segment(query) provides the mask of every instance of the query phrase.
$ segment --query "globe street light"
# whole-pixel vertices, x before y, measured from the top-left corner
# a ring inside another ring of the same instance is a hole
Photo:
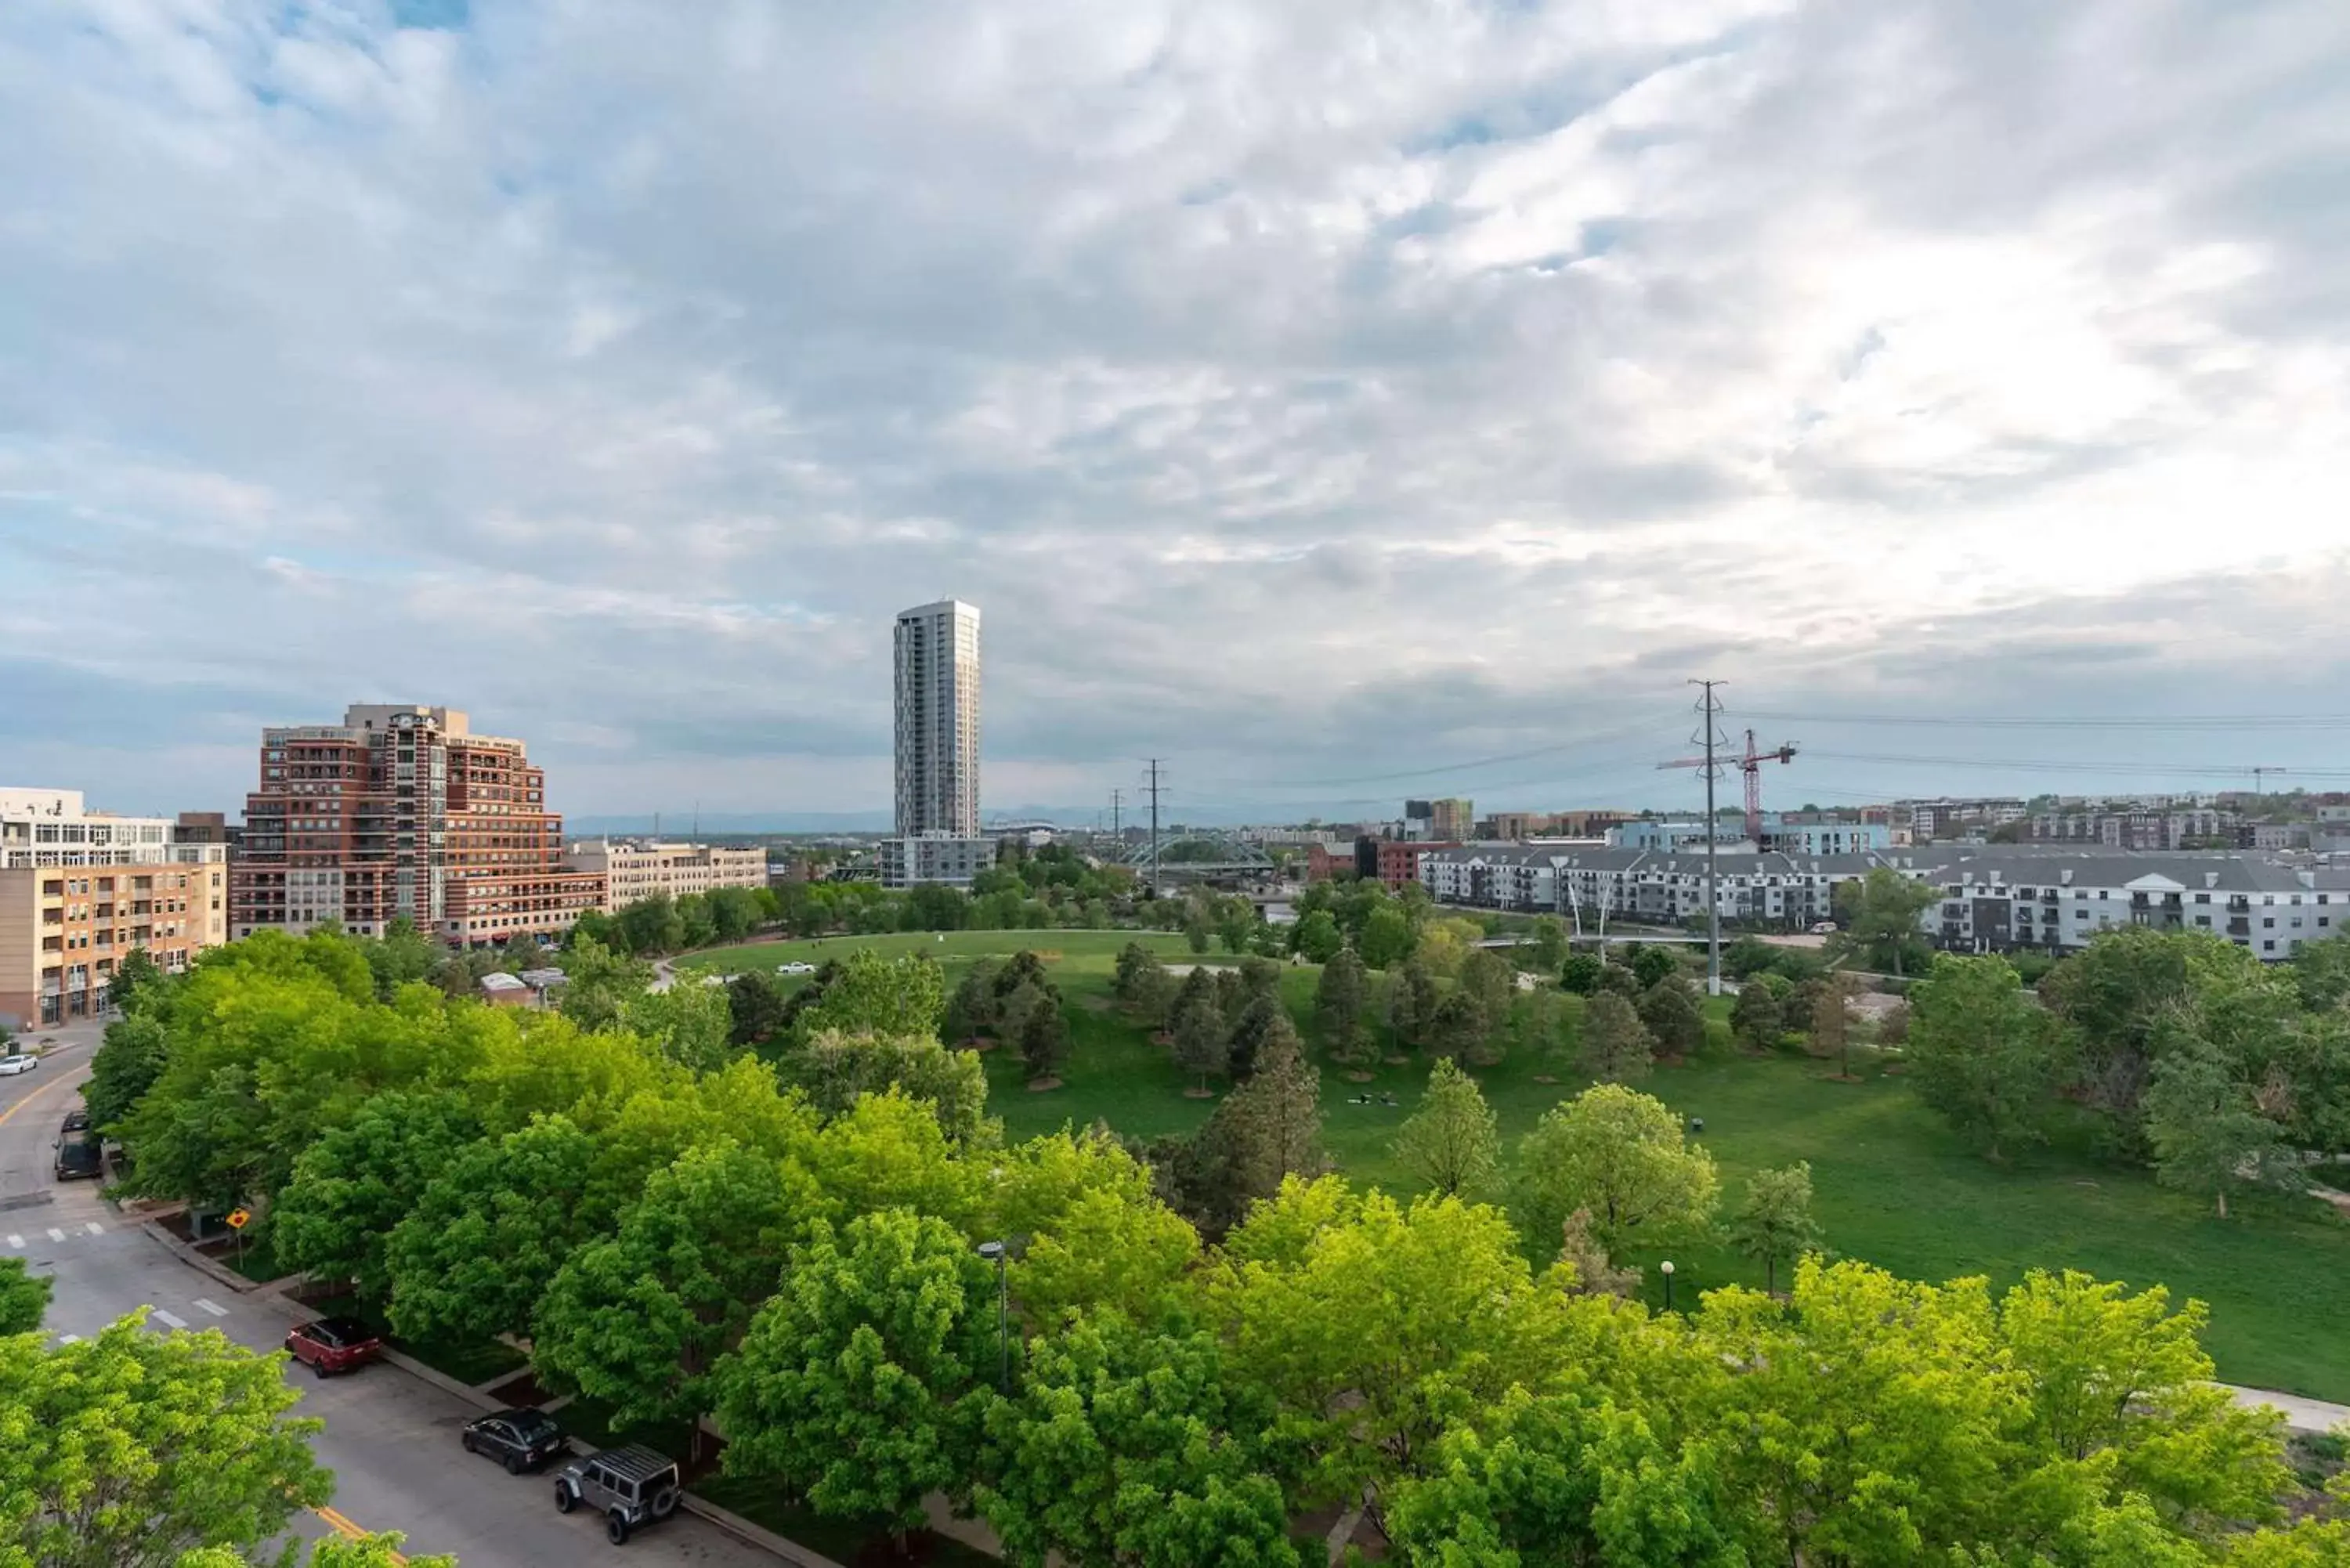
[[[1665,1309],[1669,1312],[1672,1310],[1672,1290],[1675,1266],[1671,1261],[1668,1260],[1659,1263],[1659,1269],[1664,1280],[1665,1289]]]
[[[978,1244],[978,1255],[995,1263],[999,1290],[999,1333],[1001,1350],[999,1390],[1009,1394],[1009,1335],[1007,1266],[1008,1250],[1003,1241],[990,1240]]]

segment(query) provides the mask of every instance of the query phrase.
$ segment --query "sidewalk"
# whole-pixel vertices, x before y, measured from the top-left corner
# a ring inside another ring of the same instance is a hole
[[[2290,1430],[2313,1435],[2324,1434],[2350,1424],[2350,1407],[2281,1393],[2220,1384],[2239,1406],[2252,1407],[2267,1406],[2283,1412]]]

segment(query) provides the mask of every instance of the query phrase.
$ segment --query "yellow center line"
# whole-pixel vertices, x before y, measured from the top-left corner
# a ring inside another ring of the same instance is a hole
[[[312,1511],[331,1528],[347,1539],[357,1541],[365,1539],[370,1533],[332,1507],[321,1505]],[[395,1565],[403,1565],[409,1561],[403,1554],[394,1552],[390,1554],[390,1560]]]
[[[34,1090],[4,1110],[0,1110],[0,1126],[4,1126],[18,1113],[28,1106],[36,1100],[57,1089],[71,1086],[68,1081],[60,1080],[52,1082]]]

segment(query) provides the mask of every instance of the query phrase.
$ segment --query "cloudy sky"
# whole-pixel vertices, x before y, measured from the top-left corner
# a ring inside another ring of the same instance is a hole
[[[2229,785],[2253,763],[2350,788],[2350,15],[2339,0],[9,0],[0,39],[0,782],[77,786],[121,809],[236,805],[263,722],[331,720],[348,700],[444,701],[530,742],[572,813],[885,810],[890,615],[950,593],[985,611],[988,805],[1095,805],[1168,757],[1170,811],[1284,816],[1451,792],[1518,806],[1692,797],[1650,763],[1685,750],[1689,676],[1727,677],[1728,723],[1807,746],[1775,796],[1839,803],[1886,791]]]

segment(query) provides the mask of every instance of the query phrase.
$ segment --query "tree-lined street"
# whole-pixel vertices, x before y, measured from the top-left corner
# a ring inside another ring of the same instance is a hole
[[[290,1365],[286,1376],[302,1396],[296,1414],[324,1419],[314,1450],[338,1483],[330,1508],[302,1520],[301,1533],[315,1538],[341,1532],[340,1525],[406,1533],[406,1554],[452,1553],[467,1568],[536,1568],[607,1550],[599,1522],[591,1514],[557,1515],[547,1482],[537,1476],[517,1479],[460,1450],[457,1428],[478,1408],[389,1364],[324,1380]],[[273,1298],[238,1293],[187,1264],[100,1199],[96,1182],[55,1183],[50,1168],[59,1123],[87,1075],[92,1032],[58,1032],[59,1047],[36,1072],[0,1082],[0,1257],[16,1257],[56,1282],[46,1326],[54,1338],[88,1339],[130,1311],[147,1306],[151,1331],[216,1330],[236,1344],[265,1351],[277,1348],[294,1317]],[[776,1559],[698,1519],[681,1515],[630,1542],[630,1563],[695,1564],[702,1568],[770,1568]]]

